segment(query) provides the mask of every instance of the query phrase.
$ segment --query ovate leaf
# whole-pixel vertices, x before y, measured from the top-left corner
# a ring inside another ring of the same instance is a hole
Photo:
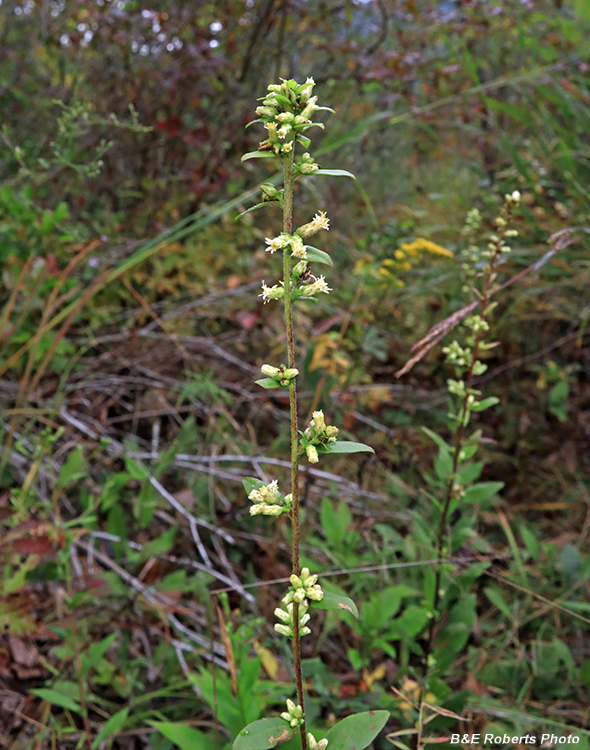
[[[325,252],[319,249],[309,245],[306,245],[305,248],[309,257],[310,261],[322,263],[333,267],[333,262],[330,256]]]
[[[375,452],[373,448],[365,444],[351,441],[337,441],[321,446],[320,444],[317,448],[319,453],[347,453],[368,452],[373,453]]]
[[[352,715],[337,723],[325,736],[328,741],[329,750],[363,750],[369,746],[385,725],[389,717],[389,712],[384,710],[376,710]]]
[[[342,610],[350,612],[358,619],[359,613],[355,603],[348,597],[335,593],[324,591],[324,598],[320,601],[314,601],[310,600],[310,607],[316,609],[323,609]]]
[[[279,388],[280,384],[272,378],[263,378],[255,381],[255,382],[262,387],[268,389],[275,388]]]
[[[279,743],[289,739],[296,733],[282,718],[276,718],[264,719],[253,722],[240,731],[232,746],[232,750],[267,750],[274,747]],[[196,747],[191,750],[197,750]]]

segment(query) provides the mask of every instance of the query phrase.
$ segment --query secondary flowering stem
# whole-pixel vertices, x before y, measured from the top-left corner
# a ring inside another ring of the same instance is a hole
[[[291,481],[292,503],[291,515],[292,523],[292,574],[298,576],[300,572],[299,545],[300,540],[299,517],[299,495],[297,394],[294,378],[289,385],[291,436]],[[295,368],[295,356],[291,298],[291,252],[286,246],[283,250],[283,273],[285,321],[289,368]],[[284,175],[283,232],[292,234],[293,219],[294,155],[292,151],[283,157]],[[303,709],[304,701],[303,680],[302,676],[299,613],[299,603],[293,602],[293,651],[298,703]],[[307,735],[305,721],[305,711],[303,711],[302,723],[300,727],[302,750],[308,750]]]

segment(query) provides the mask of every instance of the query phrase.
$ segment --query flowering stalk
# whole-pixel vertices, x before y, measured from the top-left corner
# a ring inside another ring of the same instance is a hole
[[[463,325],[467,332],[465,347],[455,340],[442,350],[446,357],[446,362],[454,368],[457,379],[448,379],[447,386],[449,393],[455,399],[455,409],[451,408],[449,417],[454,430],[453,441],[450,447],[450,468],[446,479],[436,543],[436,560],[431,617],[424,655],[423,666],[424,681],[420,689],[418,730],[415,747],[422,748],[422,738],[424,706],[427,689],[426,679],[431,668],[437,667],[433,654],[439,618],[443,564],[443,559],[447,556],[446,541],[448,532],[447,523],[450,514],[465,494],[460,478],[460,465],[474,454],[479,440],[477,434],[468,439],[464,434],[473,412],[480,412],[498,403],[498,398],[490,397],[480,400],[481,392],[473,387],[474,378],[484,373],[488,368],[478,357],[482,351],[493,348],[496,344],[485,342],[485,336],[490,327],[486,319],[493,305],[491,300],[497,275],[496,268],[501,259],[511,253],[506,241],[518,235],[518,231],[507,228],[514,209],[520,204],[520,194],[515,191],[505,197],[504,204],[495,220],[496,232],[489,237],[487,247],[483,249],[472,243],[468,246],[462,268],[465,279],[463,291],[474,294],[477,304],[473,303],[473,312],[464,318]],[[481,218],[477,209],[473,209],[468,215],[465,230],[468,235],[475,235],[480,228]],[[472,443],[473,449],[468,457],[465,448],[467,442]],[[478,289],[477,279],[482,280]]]
[[[326,424],[323,411],[314,411],[312,421],[302,433],[298,431],[296,378],[300,374],[296,366],[293,303],[313,299],[320,293],[328,294],[331,290],[323,276],[316,277],[311,272],[311,263],[333,264],[328,254],[306,243],[307,238],[330,227],[325,212],[317,213],[314,218],[294,231],[294,185],[297,178],[311,174],[352,175],[342,170],[321,170],[308,152],[296,157],[295,148],[297,142],[307,148],[311,141],[303,134],[312,126],[324,127],[311,119],[316,110],[332,110],[317,105],[317,96],[311,96],[315,82],[309,77],[304,85],[284,78],[281,84],[271,84],[256,111],[269,134],[256,151],[245,155],[242,159],[279,157],[284,175],[284,187],[281,191],[269,183],[261,185],[262,203],[248,210],[255,210],[269,203],[278,203],[283,209],[282,233],[275,238],[265,238],[266,249],[271,255],[280,250],[283,254],[282,280],[272,286],[263,282],[261,296],[265,304],[274,300],[283,300],[287,354],[287,364],[261,366],[262,378],[256,382],[264,388],[287,388],[289,393],[291,452],[291,492],[283,497],[276,479],[266,484],[255,478],[246,478],[243,483],[251,503],[250,514],[274,516],[289,515],[292,527],[292,564],[291,585],[274,612],[278,621],[274,631],[292,640],[297,703],[290,699],[286,701],[287,709],[276,718],[254,722],[242,730],[233,745],[234,750],[250,749],[258,739],[261,747],[273,745],[299,732],[302,750],[325,750],[332,736],[335,741],[340,739],[339,723],[328,732],[329,736],[319,740],[307,731],[301,660],[301,638],[312,633],[310,625],[312,605],[341,610],[345,597],[324,593],[317,576],[307,568],[300,569],[299,460],[304,454],[311,463],[318,463],[320,454],[374,451],[367,445],[337,440],[338,428]],[[358,750],[367,747],[385,724],[389,712],[372,712],[369,722],[366,713],[347,718],[346,734],[354,738]],[[345,608],[353,613],[357,608],[348,599]]]

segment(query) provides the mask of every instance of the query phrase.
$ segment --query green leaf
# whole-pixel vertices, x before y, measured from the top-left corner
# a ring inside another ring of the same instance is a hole
[[[104,725],[102,729],[92,742],[92,746],[93,750],[96,750],[103,739],[104,739],[110,735],[119,732],[125,724],[128,716],[129,708],[124,708],[113,715]]]
[[[374,449],[368,445],[356,442],[346,441],[338,441],[322,445],[318,445],[317,448],[319,453],[349,453],[366,452],[375,453]]]
[[[33,689],[30,692],[42,699],[47,701],[52,704],[75,712],[79,714],[83,713],[80,705],[70,697],[54,689]]]
[[[333,267],[333,262],[330,256],[325,252],[319,249],[309,245],[304,246],[308,254],[310,261],[322,263]]]
[[[510,608],[499,589],[494,587],[487,587],[484,592],[489,601],[494,605],[511,621],[513,617],[513,613]]]
[[[282,718],[271,718],[256,721],[248,725],[240,731],[232,746],[232,750],[265,750],[275,747],[278,743],[289,739],[296,733]]]
[[[471,406],[471,410],[475,412],[481,412],[499,403],[500,401],[498,397],[491,396],[480,401],[476,404]]]
[[[328,741],[329,750],[364,750],[375,738],[384,727],[389,717],[389,711],[378,710],[352,715],[337,723],[325,736]]]
[[[579,551],[572,543],[567,543],[562,549],[559,561],[559,568],[570,578],[573,583],[579,580],[582,563],[582,559]]]
[[[264,486],[264,482],[256,478],[252,477],[247,477],[242,480],[242,483],[247,495],[249,495],[253,490],[257,490]]]
[[[346,170],[334,169],[319,169],[314,172],[310,174],[314,175],[318,175],[320,174],[330,176],[340,176],[351,177],[352,179],[356,179],[354,175]]]
[[[258,151],[254,152],[249,152],[245,154],[241,157],[241,162],[251,159],[258,158],[277,158],[276,154],[271,151]]]
[[[280,201],[266,201],[261,203],[260,203],[253,206],[238,214],[234,219],[235,222],[240,218],[249,213],[269,205],[280,205]]]
[[[302,146],[307,149],[311,143],[311,139],[308,137],[301,135],[298,137],[298,141]]]
[[[310,608],[317,609],[344,610],[350,612],[358,619],[359,613],[355,603],[348,597],[338,594],[326,591],[324,591],[324,598],[320,601],[310,600]]]
[[[215,750],[216,746],[216,742],[214,738],[210,737],[195,729],[184,724],[171,722],[163,722],[149,721],[148,723],[159,731],[163,736],[172,741],[175,745],[183,750]]]
[[[88,653],[82,661],[80,670],[81,676],[85,676],[90,668],[96,665],[102,658],[114,640],[118,637],[119,633],[115,632],[91,647]]]
[[[434,469],[439,480],[443,481],[447,479],[453,468],[453,460],[449,451],[446,447],[440,446],[438,455],[434,462]]]
[[[280,384],[272,378],[261,378],[263,379],[256,380],[255,383],[266,389],[276,388],[280,388]]]
[[[441,448],[445,449],[450,452],[451,446],[440,436],[436,433],[425,427],[421,427],[422,431],[429,437]]]
[[[503,482],[483,482],[467,488],[465,491],[464,502],[474,503],[477,502],[482,502],[491,498],[497,494],[506,484]]]

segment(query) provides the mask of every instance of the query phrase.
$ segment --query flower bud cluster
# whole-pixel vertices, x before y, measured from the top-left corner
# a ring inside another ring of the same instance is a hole
[[[251,491],[248,496],[252,503],[250,510],[250,515],[261,515],[279,516],[284,513],[289,513],[292,505],[292,495],[288,495],[284,497],[279,492],[277,479],[269,483]]]
[[[324,593],[320,585],[317,583],[318,575],[311,575],[308,567],[304,567],[299,576],[293,574],[290,577],[291,586],[289,590],[282,600],[283,603],[288,605],[292,602],[296,602],[306,608],[309,606],[308,598],[320,602],[324,597]]]
[[[273,152],[277,155],[287,155],[293,151],[294,143],[306,130],[315,125],[322,127],[322,124],[312,122],[311,118],[317,109],[330,109],[317,106],[317,96],[311,96],[315,83],[313,78],[308,78],[305,83],[300,85],[294,80],[281,79],[282,83],[269,85],[267,94],[261,98],[262,104],[256,108],[256,112],[268,133],[268,138],[260,143],[259,150]],[[299,158],[296,170],[303,174],[315,172],[318,168],[309,154],[304,158]]]
[[[484,247],[480,247],[474,242],[475,236],[481,225],[481,217],[477,209],[472,209],[467,216],[463,232],[470,237],[470,242],[463,254],[461,266],[465,280],[463,287],[464,292],[472,291],[476,277],[491,272],[498,258],[506,256],[512,251],[506,240],[518,237],[518,231],[508,227],[514,209],[519,206],[521,197],[519,192],[516,190],[504,196],[504,203],[494,221],[496,232],[489,233]]]
[[[262,194],[262,198],[263,202],[278,202],[282,205],[284,193],[284,190],[278,188],[271,183],[263,183],[260,187]]]
[[[308,742],[308,746],[309,750],[325,750],[328,745],[328,739],[316,740],[310,732],[307,735]]]
[[[276,623],[274,627],[275,631],[292,639],[294,628],[293,619],[294,607],[293,603],[286,604],[286,609],[280,608],[276,608],[274,612],[275,615],[282,623]],[[311,617],[307,612],[307,608],[300,604],[298,617],[299,621],[299,633],[300,637],[310,634],[311,630],[307,625]]]
[[[312,419],[303,434],[301,442],[301,446],[311,463],[317,463],[319,459],[317,448],[318,445],[322,446],[336,441],[339,433],[339,429],[332,425],[326,425],[323,410],[313,411]]]
[[[295,162],[295,172],[301,174],[312,174],[320,168],[319,164],[315,163],[314,159],[310,154],[306,152],[297,158]]]
[[[287,711],[280,713],[281,718],[288,722],[292,728],[298,728],[303,722],[303,710],[301,706],[296,704],[288,698],[286,702],[287,707]]]
[[[276,381],[279,386],[289,387],[300,372],[296,368],[288,368],[282,363],[279,368],[266,364],[261,367],[262,374]]]

